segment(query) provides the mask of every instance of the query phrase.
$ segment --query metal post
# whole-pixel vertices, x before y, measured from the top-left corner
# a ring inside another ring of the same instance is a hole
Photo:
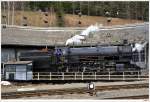
[[[76,79],[76,71],[75,73],[75,81]]]
[[[39,71],[38,73],[38,81],[39,79]]]
[[[125,80],[124,73],[123,71],[123,80]]]
[[[64,80],[64,72],[62,72],[62,80]]]
[[[140,80],[139,71],[138,72],[138,80]]]
[[[95,81],[96,79],[96,71],[95,73]]]
[[[109,81],[110,79],[110,71],[109,73]]]
[[[50,81],[51,79],[51,71],[50,73]]]
[[[82,73],[82,81],[83,79],[83,71]]]

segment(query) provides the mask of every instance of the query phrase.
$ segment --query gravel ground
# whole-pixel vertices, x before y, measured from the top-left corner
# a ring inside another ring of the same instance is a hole
[[[28,97],[20,98],[21,99],[97,99],[95,100],[100,99],[106,99],[110,98],[123,97],[134,96],[147,95],[149,94],[148,89],[149,88],[142,88],[140,89],[125,89],[117,90],[107,91],[101,92],[97,92],[97,95],[91,96],[88,94],[73,94],[59,95],[55,95],[49,96],[47,95],[35,97],[30,97],[26,98]]]
[[[97,97],[100,99],[104,99],[118,97],[124,97],[133,96],[148,95],[149,93],[149,89],[147,88],[142,88],[138,89],[126,89],[114,90],[110,91],[100,92],[97,93]]]
[[[36,90],[40,90],[53,89],[61,89],[70,88],[74,88],[87,87],[87,84],[89,83],[78,83],[62,84],[53,84],[55,85],[51,84],[43,84],[45,83],[41,84],[30,84],[32,83],[20,85],[22,83],[16,84],[17,83],[12,83],[12,85],[8,86],[3,86],[2,84],[1,89],[2,94],[4,92],[14,92],[21,88],[31,88]],[[134,84],[141,84],[148,83],[148,80],[144,80],[146,81],[135,81],[127,82],[123,81],[115,82],[95,82],[95,86],[104,86],[115,85],[119,85]]]
[[[20,99],[96,99],[95,96],[91,96],[88,94],[68,94],[64,95],[56,95],[48,96],[48,95],[37,97],[31,97],[17,98]]]

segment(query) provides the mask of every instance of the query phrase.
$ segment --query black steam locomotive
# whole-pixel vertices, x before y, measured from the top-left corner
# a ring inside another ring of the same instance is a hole
[[[113,71],[117,72],[128,71],[136,70],[136,71],[141,69],[140,67],[133,63],[134,61],[133,59],[136,57],[134,53],[133,54],[131,45],[97,45],[99,46],[91,47],[58,47],[54,49],[50,49],[46,51],[32,50],[34,51],[22,52],[20,55],[20,60],[23,61],[33,61],[33,72],[98,72]]]

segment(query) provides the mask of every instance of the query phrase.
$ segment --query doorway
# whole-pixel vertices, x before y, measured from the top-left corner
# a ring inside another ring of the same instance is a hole
[[[9,80],[14,80],[14,73],[9,73]]]

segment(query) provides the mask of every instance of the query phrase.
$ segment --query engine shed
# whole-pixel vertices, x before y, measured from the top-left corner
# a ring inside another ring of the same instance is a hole
[[[8,80],[24,80],[24,81],[28,80],[32,80],[32,61],[13,61],[9,62],[5,63],[4,67],[5,65],[5,70],[4,75],[5,73],[5,79]]]

